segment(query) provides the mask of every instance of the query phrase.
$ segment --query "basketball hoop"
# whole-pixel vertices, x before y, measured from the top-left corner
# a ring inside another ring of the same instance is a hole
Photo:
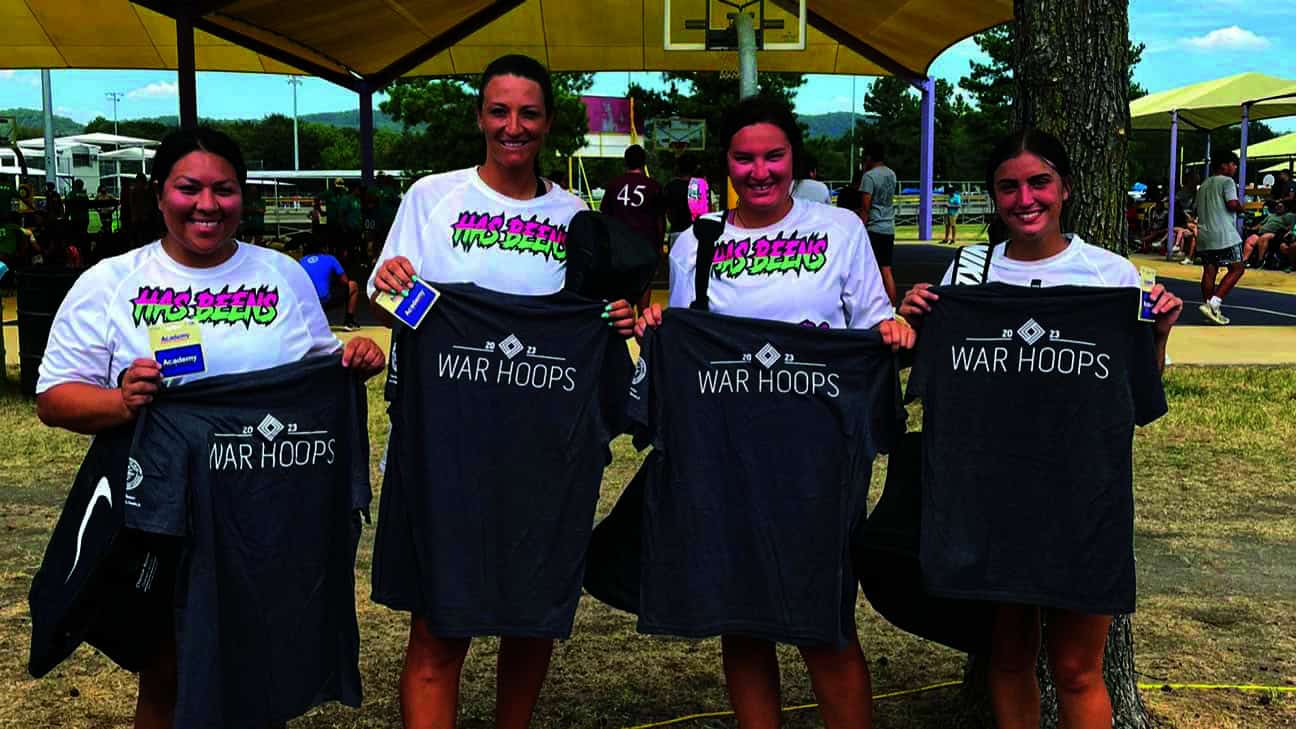
[[[689,149],[689,142],[686,140],[674,140],[669,143],[669,147],[676,157],[682,156]]]

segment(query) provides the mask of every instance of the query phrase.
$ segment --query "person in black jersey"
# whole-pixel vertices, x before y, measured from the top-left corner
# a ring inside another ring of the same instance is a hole
[[[737,207],[724,214],[724,229],[715,245],[709,288],[711,312],[786,322],[814,328],[876,329],[893,350],[913,348],[914,331],[895,318],[864,225],[855,212],[792,198],[795,164],[802,153],[802,134],[788,105],[758,96],[742,101],[726,114],[722,130],[728,173],[738,197]],[[871,726],[871,684],[866,660],[852,628],[843,645],[799,645],[810,674],[824,722],[829,729]],[[773,642],[748,635],[724,635],[721,642],[728,693],[740,725],[747,729],[767,729],[780,724],[779,667]],[[680,236],[671,252],[671,306],[687,307],[693,298],[699,246],[696,226]],[[636,333],[661,325],[662,307],[655,303],[637,320]],[[842,617],[853,629],[853,615]]]
[[[984,280],[1026,287],[1078,286],[1137,287],[1140,279],[1134,266],[1122,256],[1084,242],[1078,236],[1061,232],[1062,210],[1072,194],[1070,158],[1061,142],[1046,132],[1026,128],[1006,138],[993,151],[986,167],[986,186],[992,192],[999,216],[990,240],[1002,241],[991,246]],[[1109,729],[1113,718],[1102,670],[1104,649],[1112,615],[1048,607],[1048,654],[1058,693],[1062,725],[1074,729]],[[999,604],[991,637],[989,683],[994,713],[999,729],[1036,729],[1040,721],[1039,691],[1035,670],[1041,639],[1041,606],[1025,604]],[[1156,368],[1164,367],[1167,338],[1182,309],[1183,301],[1158,284],[1151,290]],[[926,283],[916,284],[904,297],[899,313],[917,328],[938,303],[939,297]],[[958,459],[959,453],[935,454],[938,459]],[[953,283],[953,265],[943,283]],[[1127,556],[1132,549],[1132,533],[1125,547]]]
[[[543,65],[528,56],[507,55],[488,64],[478,85],[477,121],[485,137],[486,157],[481,165],[424,177],[412,185],[401,203],[368,287],[368,293],[408,291],[415,276],[427,281],[472,283],[505,294],[543,295],[558,292],[564,285],[566,270],[566,231],[571,218],[586,206],[581,200],[537,174],[539,154],[555,117],[554,96],[550,77]],[[472,638],[434,634],[423,617],[414,613],[400,683],[401,705],[405,726],[454,726],[457,709],[460,675]],[[510,636],[500,638],[495,725],[503,729],[528,725],[554,650],[552,638]],[[601,318],[623,336],[630,336],[635,321],[630,303],[620,300],[607,304]],[[375,313],[391,323],[388,313],[375,305]],[[426,488],[437,488],[433,479]]]

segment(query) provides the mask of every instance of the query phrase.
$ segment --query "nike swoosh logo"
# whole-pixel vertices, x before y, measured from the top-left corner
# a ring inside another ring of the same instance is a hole
[[[65,585],[69,581],[77,566],[82,546],[83,537],[96,504],[101,497],[107,502],[110,508],[112,504],[110,485],[107,477],[101,477],[93,492],[82,519],[78,532],[73,564],[65,581]]]

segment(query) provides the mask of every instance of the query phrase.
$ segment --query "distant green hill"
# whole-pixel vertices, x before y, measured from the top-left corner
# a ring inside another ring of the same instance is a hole
[[[0,109],[0,116],[15,118],[20,128],[20,135],[24,138],[28,136],[40,136],[44,126],[43,113],[39,110],[20,108],[12,108],[10,109]],[[53,118],[55,136],[63,136],[77,134],[83,132],[84,126],[73,119],[55,114]],[[34,130],[34,134],[27,134]]]
[[[357,109],[299,115],[299,120],[312,122],[347,128],[359,128],[359,111]],[[403,127],[401,123],[388,116],[380,110],[375,108],[373,114],[374,129],[384,129],[399,132]]]

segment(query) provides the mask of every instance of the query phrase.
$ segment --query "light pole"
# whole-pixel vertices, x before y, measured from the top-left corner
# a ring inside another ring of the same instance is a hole
[[[125,96],[120,92],[106,92],[105,97],[112,101],[113,107],[114,135],[118,135],[118,102]]]
[[[294,163],[294,170],[299,170],[298,114],[297,105],[297,87],[302,84],[301,79],[296,77],[290,77],[287,82],[292,86],[293,112],[292,110],[293,126],[293,141]]]
[[[114,136],[119,135],[118,124],[118,103],[123,98],[124,94],[120,92],[106,92],[104,96],[111,101],[113,106]],[[120,161],[115,159],[113,163],[114,175],[114,187],[119,195],[121,193],[120,170]],[[122,146],[118,145],[114,148],[120,150]]]

